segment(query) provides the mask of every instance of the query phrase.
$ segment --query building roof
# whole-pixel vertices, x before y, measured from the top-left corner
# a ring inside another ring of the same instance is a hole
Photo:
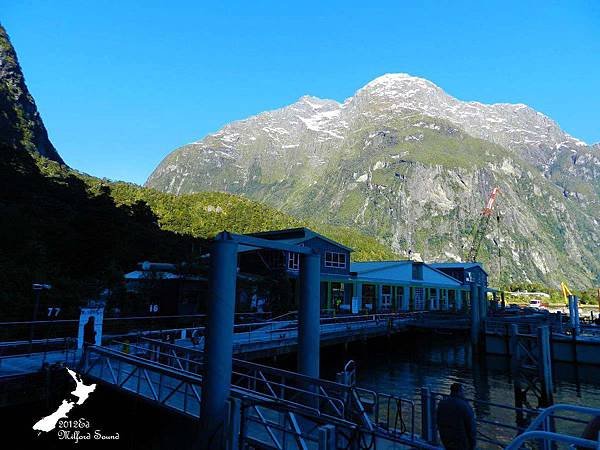
[[[397,261],[379,261],[357,262],[351,262],[350,267],[350,272],[364,273],[388,268],[405,264],[409,264],[412,262],[409,260],[401,260]]]
[[[428,264],[433,267],[438,269],[443,268],[469,269],[474,268],[480,268],[483,272],[487,273],[483,267],[482,263],[478,262],[438,262]]]
[[[379,261],[351,263],[350,270],[353,275],[355,274],[355,280],[364,282],[399,284],[421,284],[429,286],[434,286],[456,288],[463,286],[461,282],[428,264],[417,262],[410,260],[401,260],[397,261]],[[423,278],[418,280],[413,279],[412,264],[418,264],[423,266]]]
[[[318,238],[351,252],[354,250],[337,242],[306,227],[298,227],[300,228],[295,228],[262,232],[256,233],[251,233],[248,235],[264,239],[275,240],[287,243],[293,245],[298,245],[314,238]]]

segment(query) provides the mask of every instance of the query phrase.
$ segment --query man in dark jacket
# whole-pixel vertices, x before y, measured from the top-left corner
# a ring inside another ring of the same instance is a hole
[[[442,443],[447,450],[471,450],[475,449],[476,441],[476,429],[475,416],[473,410],[464,397],[462,385],[458,383],[454,383],[451,387],[451,391],[450,396],[439,402],[437,410],[437,424]]]
[[[581,437],[588,440],[595,441],[599,440],[600,428],[600,416],[596,416],[591,419],[588,423]],[[577,447],[578,449],[582,449],[585,447]]]

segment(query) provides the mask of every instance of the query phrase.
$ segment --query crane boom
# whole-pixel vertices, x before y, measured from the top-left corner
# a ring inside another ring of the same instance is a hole
[[[563,298],[564,298],[566,304],[568,304],[568,296],[572,295],[572,293],[565,282],[561,282],[560,286],[563,294]]]
[[[497,186],[492,191],[481,213],[479,221],[475,228],[473,229],[472,234],[473,238],[471,246],[467,255],[467,260],[471,262],[475,262],[477,258],[481,244],[486,234],[496,201],[497,196],[500,190]]]

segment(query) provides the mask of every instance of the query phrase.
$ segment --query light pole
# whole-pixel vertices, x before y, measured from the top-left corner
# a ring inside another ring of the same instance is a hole
[[[49,290],[53,287],[49,284],[35,283],[31,285],[35,295],[35,301],[32,319],[30,330],[29,349],[29,355],[32,351],[33,340],[34,336],[34,322],[36,321],[39,307],[40,295],[41,291],[45,290]]]
[[[42,363],[42,367],[46,361],[47,350],[49,339],[50,332],[53,324],[53,320],[57,320],[61,309],[60,307],[48,307],[48,318],[50,322],[46,334],[46,341],[44,347],[44,353]]]

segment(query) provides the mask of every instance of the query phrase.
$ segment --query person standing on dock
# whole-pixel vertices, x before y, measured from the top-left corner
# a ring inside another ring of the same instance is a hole
[[[473,410],[464,397],[463,386],[459,383],[452,383],[450,396],[440,401],[437,410],[437,424],[440,436],[445,449],[450,450],[471,450],[475,449],[476,441],[476,427],[475,416]]]

